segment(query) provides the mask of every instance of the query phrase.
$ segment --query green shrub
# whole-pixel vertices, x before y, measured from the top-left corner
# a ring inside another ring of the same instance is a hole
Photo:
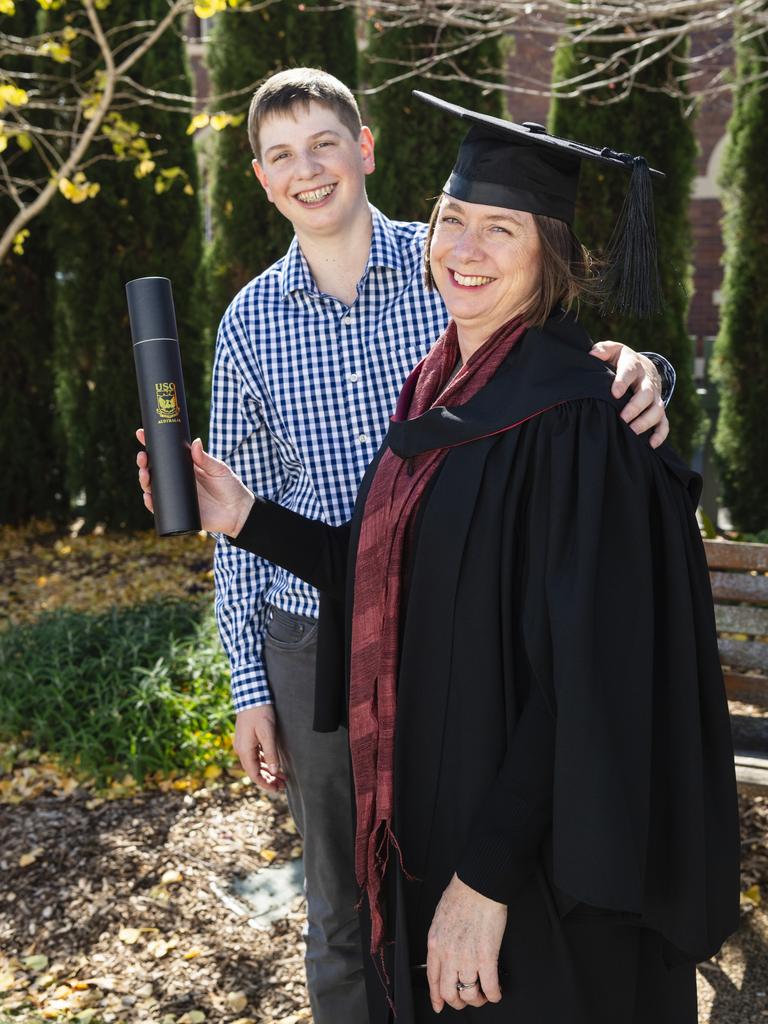
[[[691,117],[686,116],[686,102],[664,90],[686,48],[688,43],[682,43],[636,75],[630,94],[619,102],[607,87],[575,99],[556,98],[549,113],[552,132],[591,144],[644,155],[652,166],[666,172],[667,180],[654,186],[654,197],[661,283],[665,306],[661,314],[645,320],[615,315],[600,317],[596,311],[583,307],[580,318],[596,340],[607,338],[623,341],[638,350],[653,350],[667,357],[675,366],[678,383],[670,410],[671,441],[684,457],[689,459],[702,418],[693,382],[693,353],[687,325],[690,285],[691,238],[688,213],[696,150]],[[592,249],[606,248],[620,211],[630,176],[584,160],[580,178],[575,231],[583,243]],[[556,55],[552,82],[565,81],[581,72],[584,54],[600,55],[600,47],[589,43],[578,46],[561,46]]]
[[[720,387],[720,411],[715,441],[723,489],[723,498],[730,511],[734,526],[741,531],[758,532],[768,527],[768,437],[764,423],[768,392],[768,293],[764,281],[768,232],[768,177],[765,172],[768,155],[768,93],[760,80],[768,59],[768,40],[758,36],[741,45],[737,60],[737,82],[723,174],[725,211],[725,271],[721,325],[715,348],[713,375]]]
[[[504,116],[502,94],[495,89],[484,95],[461,82],[436,81],[414,77],[389,85],[367,98],[366,108],[376,140],[377,170],[368,181],[368,191],[372,202],[391,218],[405,220],[426,220],[452,168],[460,141],[466,133],[468,124],[442,114],[411,96],[413,89],[435,94],[446,100],[499,117]],[[375,87],[402,73],[402,62],[423,60],[438,45],[446,45],[447,35],[430,26],[420,26],[382,30],[375,21],[370,26],[363,70],[370,86]],[[491,81],[501,78],[502,53],[498,39],[483,42],[456,58],[456,62],[468,76]]]
[[[10,739],[25,733],[33,745],[56,755],[102,781],[130,774],[138,781],[155,772],[192,771],[226,758],[226,746],[221,739],[228,731],[231,717],[227,662],[218,639],[209,603],[156,603],[95,615],[71,612],[51,613],[32,624],[0,633],[0,737]]]
[[[156,158],[156,171],[138,180],[135,160],[109,159],[94,164],[88,175],[101,186],[98,196],[76,206],[57,195],[51,205],[51,231],[56,259],[56,294],[55,319],[57,402],[66,438],[70,494],[84,494],[87,526],[100,522],[117,529],[146,527],[146,513],[136,490],[134,430],[140,419],[124,286],[128,279],[152,275],[171,276],[183,359],[185,385],[193,434],[203,434],[207,419],[207,403],[204,399],[207,355],[201,333],[200,265],[202,240],[195,151],[190,137],[186,135],[187,117],[154,103],[126,109],[117,104],[120,116],[127,122],[138,122]],[[176,32],[167,31],[135,66],[130,75],[144,86],[187,95],[191,86],[183,41]],[[106,30],[140,19],[158,19],[168,12],[167,0],[113,0],[100,14]],[[73,59],[87,65],[96,43],[84,37],[73,42]],[[67,20],[67,7],[47,14],[52,28]],[[162,169],[181,168],[174,179],[162,179]]]
[[[22,252],[11,251],[0,266],[0,378],[4,397],[0,406],[0,460],[3,466],[3,484],[0,490],[0,523],[18,524],[32,517],[61,520],[66,517],[68,506],[64,471],[65,453],[55,409],[53,363],[53,260],[49,241],[48,218],[41,214],[31,222]],[[3,29],[13,36],[34,35],[39,9],[36,4],[16,5],[15,14],[3,17]],[[39,172],[36,153],[23,153],[12,141],[4,158],[11,160],[14,175],[34,179]],[[3,55],[3,71],[8,75],[34,73],[35,53],[24,57]],[[0,196],[0,223],[7,224],[19,210],[9,195]]]

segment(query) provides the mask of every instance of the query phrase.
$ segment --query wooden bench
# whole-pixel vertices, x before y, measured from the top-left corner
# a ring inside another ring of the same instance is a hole
[[[768,544],[737,543],[718,540],[706,540],[705,545],[715,605],[719,648],[729,702],[737,702],[740,707],[731,706],[737,779],[740,791],[755,794],[768,794],[768,718],[750,716],[750,708],[742,709],[743,704],[768,710]]]

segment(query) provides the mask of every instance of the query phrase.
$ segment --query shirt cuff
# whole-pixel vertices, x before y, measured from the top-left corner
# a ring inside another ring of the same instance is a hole
[[[672,397],[676,383],[676,372],[672,364],[664,357],[656,353],[650,352],[644,352],[643,354],[653,362],[661,378],[662,392],[661,396],[665,406],[668,405]]]
[[[274,703],[264,667],[260,665],[253,664],[231,669],[231,692],[234,709],[236,713],[252,707],[262,706]]]

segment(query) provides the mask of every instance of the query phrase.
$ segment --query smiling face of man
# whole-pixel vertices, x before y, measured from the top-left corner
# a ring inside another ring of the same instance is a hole
[[[374,143],[370,130],[364,126],[356,139],[332,109],[321,103],[312,101],[308,104],[299,103],[288,112],[268,115],[259,127],[260,160],[253,160],[253,169],[268,198],[293,225],[299,235],[332,235],[344,229],[367,204],[365,176],[374,170]]]

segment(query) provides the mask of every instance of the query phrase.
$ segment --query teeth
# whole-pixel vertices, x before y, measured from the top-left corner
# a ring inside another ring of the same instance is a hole
[[[478,287],[489,283],[495,279],[491,277],[473,276],[465,276],[454,271],[454,277],[457,283],[466,287]]]
[[[331,194],[335,186],[330,185],[315,190],[298,193],[297,197],[300,201],[308,203],[311,202],[316,202]]]

